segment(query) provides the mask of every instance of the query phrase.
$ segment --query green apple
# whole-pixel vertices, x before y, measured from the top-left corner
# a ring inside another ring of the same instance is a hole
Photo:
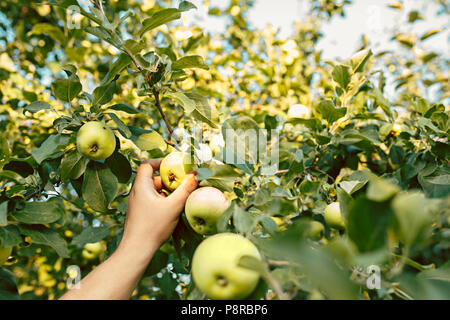
[[[333,202],[326,207],[324,213],[324,217],[327,224],[331,227],[338,229],[344,229],[345,225],[341,214],[339,202]]]
[[[322,239],[324,235],[325,231],[324,225],[321,223],[317,221],[312,221],[309,223],[308,236],[308,237],[312,239],[313,240],[318,241]]]
[[[115,136],[112,130],[103,123],[99,121],[92,121],[88,122],[81,127],[78,132],[76,142],[78,151],[85,156],[91,159],[96,160],[102,160],[107,158],[112,155],[116,147],[116,141]]]
[[[82,257],[86,259],[87,260],[93,260],[99,257],[100,255],[103,251],[103,246],[102,242],[97,242],[95,243],[89,243],[84,246],[82,252]]]
[[[162,181],[165,187],[171,191],[174,191],[180,185],[186,174],[194,169],[194,166],[191,162],[190,156],[183,152],[174,151],[169,154],[161,161],[160,168],[160,173]]]
[[[220,216],[231,205],[230,201],[223,192],[213,187],[204,187],[198,189],[191,193],[186,202],[185,207],[185,211],[187,219],[190,225],[194,230],[196,232],[203,235],[209,235],[217,232],[216,226]]]
[[[9,247],[5,248],[0,248],[0,266],[2,266],[8,259],[11,254],[12,250],[12,247]]]
[[[257,259],[261,259],[259,252],[255,245],[250,241],[241,235],[229,233],[221,233],[210,237],[205,240],[197,247],[193,257],[191,270],[194,281],[197,287],[207,296],[212,299],[219,300],[235,300],[244,299],[249,296],[256,287],[259,280],[259,274],[252,270],[238,266],[239,261],[242,256],[251,256]]]

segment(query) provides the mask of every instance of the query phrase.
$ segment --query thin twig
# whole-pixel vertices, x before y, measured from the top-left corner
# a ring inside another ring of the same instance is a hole
[[[269,264],[273,266],[277,266],[279,267],[286,266],[290,266],[293,264],[287,261],[281,261],[268,259],[267,261],[268,263]]]
[[[287,173],[290,171],[287,169],[283,170],[279,170],[275,172],[275,175],[282,175]]]
[[[44,191],[45,187],[41,186],[37,190],[26,197],[25,198],[26,202],[27,201],[39,194],[40,194]]]
[[[155,90],[157,89],[153,87],[152,90],[155,100],[155,104],[159,111],[162,117],[171,136],[178,142],[178,140],[176,136],[174,136],[174,133],[172,128],[163,110],[162,109],[159,98],[159,91]]]
[[[286,294],[283,290],[282,286],[279,283],[273,276],[271,273],[268,265],[269,263],[266,257],[261,253],[262,259],[263,257],[265,267],[265,271],[263,276],[269,285],[275,292],[280,300],[289,300],[288,296]]]

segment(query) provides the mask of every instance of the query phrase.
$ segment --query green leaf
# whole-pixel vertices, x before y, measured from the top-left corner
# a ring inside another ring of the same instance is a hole
[[[209,178],[213,175],[213,171],[208,168],[200,168],[196,171],[198,172],[197,177],[196,177],[198,181],[202,181],[207,179]]]
[[[132,134],[128,127],[113,113],[108,113],[108,114],[116,124],[118,128],[118,130],[124,137],[128,139],[130,138]]]
[[[101,40],[103,40],[114,46],[117,46],[117,44],[114,39],[112,39],[111,35],[103,28],[98,26],[94,27],[89,26],[89,27],[84,28],[84,31],[91,34],[95,36]]]
[[[196,119],[207,123],[210,127],[214,128],[218,128],[219,118],[217,110],[215,107],[210,105],[207,98],[199,94],[191,92],[186,92],[185,95],[191,100],[195,102],[195,108],[191,115]]]
[[[421,279],[433,280],[444,281],[450,284],[450,262],[448,261],[438,268],[433,270],[426,270],[419,273],[418,277]]]
[[[319,181],[310,181],[306,179],[302,181],[302,182],[300,185],[300,192],[305,195],[313,196],[317,194],[319,191],[321,184],[321,182]]]
[[[372,55],[372,51],[369,49],[365,49],[355,54],[351,59],[352,68],[354,73],[360,72],[364,72],[364,67],[367,62]]]
[[[114,152],[110,157],[106,159],[105,163],[117,177],[119,182],[122,183],[127,183],[131,177],[132,173],[132,169],[130,163],[126,157],[120,153],[118,152]]]
[[[450,193],[450,168],[447,166],[436,167],[434,170],[429,170],[429,166],[419,172],[418,176],[418,180],[420,184],[424,190],[427,196],[431,198],[436,198],[447,197]]]
[[[87,164],[89,160],[81,155],[76,149],[74,151],[67,153],[64,157],[61,163],[61,180],[72,179],[77,179],[85,172]]]
[[[256,191],[252,198],[253,198],[253,203],[255,206],[259,206],[263,205],[267,202],[271,200],[271,193],[270,189],[262,187],[257,190]]]
[[[439,29],[433,29],[425,33],[421,36],[420,40],[423,41],[441,32],[441,30]]]
[[[179,9],[183,11],[187,11],[191,9],[197,9],[197,7],[195,5],[188,1],[182,1],[181,3],[180,1]]]
[[[72,101],[82,90],[82,86],[77,76],[73,75],[66,79],[60,79],[53,82],[51,86],[54,94],[57,98],[63,101],[68,102]]]
[[[100,212],[106,212],[110,203],[115,197],[118,191],[118,179],[105,164],[92,161],[88,165],[83,179],[82,192],[83,198],[89,205],[93,209]]]
[[[20,297],[18,292],[16,280],[14,274],[9,270],[5,268],[0,268],[0,300],[20,300]]]
[[[123,53],[118,56],[118,57],[116,61],[112,64],[108,72],[105,76],[100,84],[102,86],[108,85],[109,83],[115,79],[118,74],[119,74],[132,62],[129,56]]]
[[[51,135],[42,143],[40,147],[32,152],[32,155],[38,164],[41,164],[44,160],[53,158],[61,155],[63,153],[57,149],[68,144],[70,137],[67,135],[62,135],[58,134],[56,135]]]
[[[339,187],[336,188],[337,197],[339,204],[340,210],[344,221],[346,220],[348,213],[349,209],[353,203],[353,198],[343,189]]]
[[[29,202],[25,204],[24,208],[14,213],[13,214],[14,218],[20,222],[28,224],[40,224],[53,223],[61,218],[65,211],[63,203],[57,198],[53,198],[46,202]]]
[[[172,99],[179,103],[183,108],[188,116],[190,114],[194,111],[196,105],[194,101],[187,97],[184,93],[180,92],[169,92],[165,94],[165,97]]]
[[[6,201],[1,203],[0,204],[0,227],[2,226],[6,226],[7,224],[7,214],[8,202]]]
[[[393,201],[392,204],[395,214],[396,221],[395,228],[400,240],[406,245],[411,245],[417,241],[423,240],[432,223],[432,216],[431,216],[427,205],[428,201],[422,193],[416,192],[412,192],[408,193],[403,193],[396,196]]]
[[[339,65],[335,67],[334,68],[332,74],[333,79],[334,79],[344,91],[346,90],[351,80],[351,76],[349,71],[349,67],[343,65]]]
[[[379,178],[375,176],[370,177],[369,185],[367,191],[367,198],[372,201],[381,202],[386,201],[392,198],[396,194],[401,190],[397,185],[390,183],[383,178]]]
[[[222,214],[219,218],[217,222],[217,229],[219,233],[221,233],[229,231],[230,227],[230,225],[229,223],[235,209],[234,207],[236,206],[234,202],[232,202],[229,208],[224,212]]]
[[[205,38],[203,34],[198,35],[200,36],[189,38],[188,42],[184,48],[183,50],[186,54],[187,53],[192,50],[196,49]]]
[[[141,41],[139,42],[133,39],[129,39],[124,42],[124,46],[127,50],[129,52],[134,55],[135,54],[137,54],[146,47],[146,45],[144,41]]]
[[[350,208],[347,218],[347,230],[349,238],[356,244],[360,252],[369,252],[384,247],[387,239],[387,233],[393,214],[389,202],[374,202],[363,196],[361,196],[354,200],[353,204]]]
[[[233,218],[233,223],[237,230],[242,233],[250,233],[253,229],[255,227],[256,223],[255,219],[246,211],[237,206],[234,207]]]
[[[116,89],[116,83],[117,82],[113,81],[108,84],[103,86],[100,86],[95,89],[93,93],[93,105],[102,105],[106,104],[112,100]]]
[[[10,153],[9,145],[8,141],[4,136],[3,134],[0,134],[0,170],[2,169],[5,164],[9,161]]]
[[[129,114],[136,114],[140,113],[140,111],[134,107],[128,104],[114,104],[116,105],[109,106],[108,109],[125,112]]]
[[[258,272],[261,276],[265,276],[267,273],[266,268],[264,262],[259,259],[258,259],[253,256],[245,255],[241,257],[240,258],[238,262],[238,266]]]
[[[199,186],[211,186],[223,191],[233,192],[234,184],[238,176],[242,176],[236,170],[233,166],[227,165],[213,165],[208,169],[212,170],[212,175],[205,180],[201,181]]]
[[[140,128],[134,127],[129,127],[132,134],[130,139],[134,142],[139,149],[143,151],[148,151],[156,149],[163,151],[167,150],[167,144],[163,138],[158,132],[150,130],[145,130]]]
[[[53,39],[59,42],[64,45],[66,45],[67,41],[66,37],[61,29],[48,23],[39,23],[34,25],[32,29],[27,35],[29,36],[34,34],[35,35],[47,34]]]
[[[162,270],[160,269],[162,269],[167,266],[169,259],[169,255],[166,253],[161,251],[161,250],[157,250],[155,254],[150,263],[146,269],[144,273],[144,276],[151,276],[156,274]]]
[[[9,225],[4,227],[0,227],[0,247],[9,247],[14,246],[21,243],[22,242],[22,238],[19,231],[15,225]]]
[[[4,166],[4,170],[10,170],[15,172],[19,174],[23,177],[28,177],[28,176],[33,174],[35,172],[34,171],[33,167],[29,164],[34,162],[30,156],[27,160],[27,158],[10,159],[10,161]]]
[[[54,249],[59,256],[63,258],[69,258],[69,252],[67,247],[67,243],[65,241],[58,233],[58,232],[52,229],[41,228],[37,228],[25,226],[21,226],[20,229],[22,234],[30,237],[33,243],[38,244],[49,246]]]
[[[234,143],[234,146],[228,145],[225,146],[224,157],[226,163],[240,164],[243,165],[248,166],[248,164],[253,164],[257,162],[260,147],[259,142],[259,134],[262,133],[257,123],[251,118],[244,116],[228,118],[222,125],[222,134],[224,141]],[[226,152],[231,152],[231,154],[227,154]],[[241,166],[240,169],[244,170]],[[265,149],[267,146],[263,146]]]
[[[337,120],[345,116],[348,109],[344,108],[335,108],[334,104],[332,101],[328,100],[324,100],[318,105],[317,110],[322,116],[329,124],[333,123]]]
[[[170,9],[164,9],[155,13],[152,17],[145,19],[142,24],[143,26],[141,31],[140,32],[140,33],[141,38],[143,34],[155,28],[164,24],[166,24],[172,21],[180,18],[182,10],[173,8],[168,8]]]
[[[382,107],[381,108],[385,113],[388,117],[392,117],[392,114],[390,110],[390,104],[388,100],[384,97],[382,92],[377,88],[375,88],[368,94],[373,98],[374,98],[378,106]]]
[[[405,273],[400,276],[400,289],[406,293],[414,299],[425,300],[450,300],[450,290],[449,292],[450,282],[449,276],[450,272],[450,264],[448,261],[437,269],[422,271],[416,276],[409,273]]]
[[[50,105],[48,103],[41,101],[35,101],[31,103],[24,108],[24,111],[28,111],[32,113],[33,113],[37,112],[41,110],[50,109]]]
[[[83,247],[85,244],[90,243],[95,243],[100,241],[106,238],[110,233],[110,227],[105,226],[95,227],[90,226],[86,228],[80,233],[80,234],[74,237],[71,243],[73,245],[75,245],[79,247]]]
[[[190,56],[186,56],[179,59],[175,61],[172,65],[172,69],[175,70],[179,69],[196,68],[200,68],[205,70],[209,70],[209,66],[205,62],[201,56],[197,55],[194,55]]]
[[[367,182],[368,181],[343,181],[338,185],[350,195],[355,192],[361,189]]]

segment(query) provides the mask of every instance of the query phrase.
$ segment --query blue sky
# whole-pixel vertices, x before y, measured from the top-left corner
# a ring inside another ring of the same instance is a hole
[[[398,30],[408,34],[411,31],[420,36],[430,29],[445,29],[441,33],[427,40],[420,49],[428,51],[432,50],[442,53],[448,57],[450,52],[450,44],[449,15],[435,16],[440,7],[431,0],[403,0],[404,11],[390,9],[386,5],[395,1],[391,0],[353,0],[353,4],[346,8],[346,17],[335,16],[330,23],[324,23],[322,30],[325,36],[320,42],[318,48],[324,50],[323,55],[324,59],[349,58],[358,48],[362,33],[366,35],[372,43],[372,48],[375,52],[383,50],[393,50],[393,42],[389,40],[393,30]],[[250,11],[249,19],[253,26],[261,28],[268,24],[280,30],[279,37],[288,38],[292,33],[295,21],[304,19],[307,4],[310,0],[256,0],[255,7]],[[191,0],[200,9],[186,13],[188,23],[192,22],[211,32],[223,32],[226,22],[219,18],[207,16],[203,0]],[[405,23],[408,13],[412,10],[417,10],[425,15],[426,20],[418,21],[412,25]],[[229,2],[221,0],[210,0],[210,7],[227,8]]]

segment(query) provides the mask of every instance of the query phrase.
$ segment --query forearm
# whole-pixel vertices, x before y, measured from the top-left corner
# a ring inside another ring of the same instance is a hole
[[[122,300],[129,299],[138,282],[157,249],[157,244],[145,250],[137,250],[138,246],[133,246],[126,244],[121,244],[117,250],[103,263],[97,267],[80,282],[80,288],[70,290],[59,299],[63,300],[67,299],[74,300]]]

